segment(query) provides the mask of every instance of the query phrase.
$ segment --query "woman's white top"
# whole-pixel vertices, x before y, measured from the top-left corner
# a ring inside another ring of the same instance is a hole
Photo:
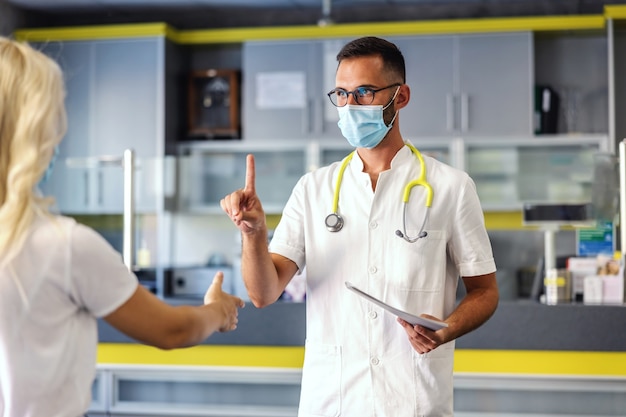
[[[404,330],[391,314],[346,289],[346,280],[383,301],[417,315],[425,313],[444,319],[454,310],[459,276],[476,276],[494,272],[496,268],[480,204],[473,181],[467,174],[424,155],[427,180],[433,187],[434,195],[429,220],[426,225],[427,237],[411,244],[395,235],[395,230],[402,229],[403,209],[402,196],[406,184],[418,177],[420,164],[408,147],[403,147],[393,159],[390,170],[381,173],[374,193],[369,175],[363,172],[363,162],[356,154],[344,174],[339,197],[339,214],[346,220],[343,229],[335,233],[327,231],[324,218],[332,212],[332,203],[340,162],[304,175],[294,189],[271,241],[270,250],[294,261],[302,271],[306,264],[306,340],[299,417],[362,416],[453,416],[453,341],[421,356],[412,348]],[[422,187],[414,187],[411,193],[407,214],[407,231],[410,237],[416,236],[424,217],[426,193]]]
[[[32,227],[22,251],[9,265],[0,268],[0,417],[78,417],[87,412],[91,399],[91,388],[95,374],[97,339],[97,318],[108,315],[128,300],[137,288],[138,280],[124,265],[120,255],[96,232],[65,217],[57,216],[50,219],[38,219]]]

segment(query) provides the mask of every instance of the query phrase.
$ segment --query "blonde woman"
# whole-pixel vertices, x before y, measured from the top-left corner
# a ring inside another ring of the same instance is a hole
[[[163,349],[185,347],[200,343],[216,331],[228,331],[236,328],[238,308],[245,306],[242,300],[221,291],[222,274],[218,273],[206,294],[204,306],[168,306],[144,288],[122,262],[120,255],[94,231],[68,218],[51,214],[48,210],[51,201],[39,195],[37,185],[44,175],[65,132],[64,85],[61,71],[55,62],[26,44],[0,37],[0,417],[76,417],[84,415],[90,403],[91,386],[95,373],[97,338],[97,318],[101,317],[114,327],[140,342]]]

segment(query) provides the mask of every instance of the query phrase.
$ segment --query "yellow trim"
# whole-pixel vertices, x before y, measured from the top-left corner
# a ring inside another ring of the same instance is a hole
[[[97,363],[140,364],[220,366],[284,367],[289,368],[298,368],[302,367],[304,356],[304,348],[300,346],[293,347],[243,346],[215,345],[201,345],[189,348],[166,351],[139,344],[100,343],[98,347],[97,358]]]
[[[520,211],[506,212],[485,212],[484,215],[486,227],[489,230],[516,230],[527,229],[522,224],[522,214],[521,209]]]
[[[455,354],[454,372],[474,373],[539,374],[552,375],[626,376],[626,352],[553,351],[489,350],[456,349]],[[304,360],[304,346],[279,347],[269,346],[248,346],[202,345],[185,349],[165,351],[139,344],[101,343],[98,348],[97,363],[158,365],[229,366],[260,367],[301,368]]]
[[[103,39],[144,37],[165,36],[175,41],[177,36],[178,32],[164,23],[147,23],[145,24],[131,24],[88,26],[68,27],[58,28],[24,29],[15,31],[14,35],[16,39],[33,42],[58,41],[69,41]]]
[[[543,31],[597,29],[605,28],[605,18],[601,15],[583,15],[579,16],[558,16],[515,18],[458,19],[454,20],[390,22],[339,24],[322,27],[313,25],[255,28],[244,28],[180,31],[178,41],[182,44],[230,43],[257,40],[313,39],[322,38],[350,37],[366,35],[391,36],[440,34],[457,33],[507,32],[518,31]]]
[[[499,350],[459,350],[455,350],[455,359],[454,372],[461,372],[531,374],[560,375],[626,376],[626,352],[600,352],[566,351],[531,351]]]
[[[507,18],[462,19],[430,21],[378,22],[372,23],[337,24],[323,27],[312,25],[272,27],[195,30],[178,31],[163,23],[132,24],[32,29],[17,30],[14,35],[17,39],[29,41],[59,41],[156,36],[165,36],[173,41],[183,44],[213,44],[236,43],[254,40],[314,39],[325,38],[348,37],[367,35],[390,36],[460,33],[507,32],[518,31],[545,31],[601,29],[605,27],[605,19],[603,15],[575,15],[573,16],[551,16]]]
[[[604,8],[604,14],[606,18],[619,19],[626,19],[626,6],[624,5],[605,5]]]

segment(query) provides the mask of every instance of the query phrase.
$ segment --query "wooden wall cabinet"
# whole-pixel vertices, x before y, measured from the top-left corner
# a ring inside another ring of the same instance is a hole
[[[193,71],[190,75],[188,83],[188,135],[192,138],[198,139],[209,138],[240,138],[240,74],[239,70],[215,69]]]

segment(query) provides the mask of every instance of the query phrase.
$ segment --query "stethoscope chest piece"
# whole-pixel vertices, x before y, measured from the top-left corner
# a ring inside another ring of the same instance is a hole
[[[325,219],[325,224],[327,229],[331,232],[337,232],[341,230],[344,224],[344,220],[343,219],[339,214],[335,213],[330,213]]]

